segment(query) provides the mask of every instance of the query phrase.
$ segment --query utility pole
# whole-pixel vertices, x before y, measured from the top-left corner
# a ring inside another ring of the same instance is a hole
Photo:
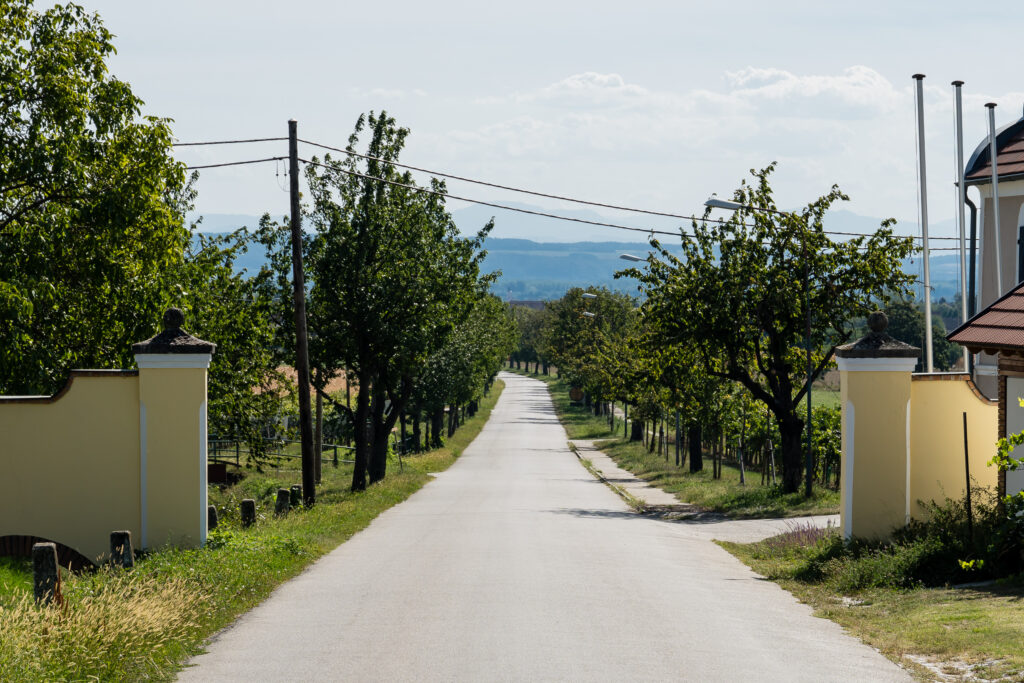
[[[299,197],[299,177],[297,147],[297,122],[293,119],[288,121],[289,141],[290,214],[292,250],[294,308],[294,317],[296,332],[296,368],[298,379],[303,500],[305,507],[312,507],[315,503],[315,469],[310,399],[310,378],[303,271],[301,221]]]

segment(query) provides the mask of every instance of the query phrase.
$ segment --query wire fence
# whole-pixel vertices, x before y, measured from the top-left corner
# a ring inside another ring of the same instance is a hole
[[[228,439],[210,438],[208,442],[207,456],[208,461],[232,463],[241,467],[241,458],[244,454],[247,458],[254,453],[240,441]],[[323,444],[321,454],[321,462],[329,462],[335,466],[341,463],[353,464],[355,460],[342,458],[338,456],[354,451],[354,447],[337,444]],[[301,448],[301,442],[292,440],[276,440],[272,443],[279,448],[257,453],[259,458],[283,460],[301,459],[301,451],[292,453],[286,452],[288,444],[296,444]]]

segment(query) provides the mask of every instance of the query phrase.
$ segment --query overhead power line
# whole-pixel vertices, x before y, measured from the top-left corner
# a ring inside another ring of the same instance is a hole
[[[338,172],[350,176],[382,183],[415,191],[504,210],[560,220],[643,233],[651,235],[666,235],[689,240],[693,238],[692,234],[684,232],[681,229],[677,232],[582,219],[505,205],[462,196],[365,174],[343,168],[305,159],[299,158],[300,162]],[[951,248],[933,247],[929,251],[944,250],[953,250],[959,248]],[[764,242],[763,245],[770,245],[770,242]],[[862,245],[861,249],[867,249]]]
[[[380,161],[398,167],[451,179],[509,191],[518,193],[598,207],[644,214],[687,220],[701,220],[697,217],[623,206],[585,200],[509,186],[414,166],[367,155],[350,150],[334,147],[299,138],[298,142],[368,160]],[[728,222],[716,219],[708,219],[712,222],[723,223]]]
[[[690,221],[701,221],[727,225],[728,220],[702,217],[664,212],[586,200],[505,185],[415,166],[360,153],[350,150],[299,138],[297,142],[367,160],[377,161],[401,168],[455,180],[513,192],[585,205]],[[857,237],[861,236],[870,237],[873,233],[865,233],[825,230],[826,234]],[[931,237],[931,239],[958,240],[958,237]],[[908,236],[914,239],[922,239],[917,236]]]
[[[274,137],[270,138],[262,138],[234,140],[207,141],[193,142],[183,142],[173,143],[172,146],[177,147],[202,146],[218,145],[239,144],[278,141],[284,141],[289,138],[284,137]]]
[[[186,170],[193,170],[213,168],[246,165],[274,161],[278,161],[288,158],[281,156],[260,159],[212,164],[190,166],[186,166]]]
[[[676,232],[616,224],[569,217],[494,203],[460,196],[449,193],[368,175],[342,168],[300,158],[303,163],[324,168],[363,179],[381,182],[391,185],[425,193],[489,207],[521,213],[592,225],[645,233],[667,235],[677,237],[692,237],[681,231]]]
[[[728,224],[728,220],[685,215],[587,200],[495,183],[397,162],[305,139],[297,139],[301,143],[363,159],[377,161],[401,168],[450,179],[513,192],[596,207],[683,220]],[[440,194],[453,199],[510,211],[605,227],[610,227],[651,234],[686,235],[682,230],[675,232],[576,218],[467,198],[448,193],[439,193],[416,186],[407,185],[355,172],[336,169],[363,178],[376,180],[417,190]],[[271,142],[288,140],[283,137],[175,143],[179,147]],[[188,170],[223,167],[282,160],[287,157],[271,157],[264,159],[229,163],[188,166]],[[873,233],[827,230],[823,230],[824,234],[854,237],[872,237]],[[934,236],[929,239],[954,241],[960,238]],[[336,167],[302,159],[306,163],[332,168]],[[914,235],[902,235],[920,241],[923,237]],[[934,248],[929,251],[959,249],[954,248]]]

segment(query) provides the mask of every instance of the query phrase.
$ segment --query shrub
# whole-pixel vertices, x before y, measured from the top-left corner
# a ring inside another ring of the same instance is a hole
[[[969,523],[965,502],[961,500],[946,500],[943,504],[934,503],[926,504],[927,516],[895,532],[891,541],[881,542],[857,540],[846,542],[834,531],[829,530],[816,534],[801,530],[792,530],[761,543],[761,551],[770,557],[794,556],[794,547],[801,548],[790,572],[791,578],[807,583],[825,583],[837,591],[848,593],[875,587],[908,588],[919,586],[937,586],[1018,575],[1024,567],[1024,494],[999,500],[992,492],[981,490],[972,495],[973,529]]]

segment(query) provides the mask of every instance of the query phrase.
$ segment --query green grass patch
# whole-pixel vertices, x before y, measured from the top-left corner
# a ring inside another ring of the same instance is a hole
[[[351,467],[324,465],[317,505],[310,509],[301,508],[280,519],[273,516],[273,498],[277,489],[301,482],[300,470],[279,469],[250,474],[234,486],[222,489],[211,487],[210,502],[218,507],[221,525],[210,533],[206,548],[189,550],[168,548],[145,554],[132,572],[101,571],[64,576],[65,608],[36,608],[32,602],[30,565],[22,561],[0,559],[0,680],[171,680],[187,658],[201,651],[206,638],[266,598],[274,588],[361,530],[382,512],[407,498],[430,480],[429,473],[446,469],[481,430],[505,385],[496,381],[490,395],[482,401],[477,415],[464,423],[443,448],[389,462],[388,477],[361,493],[349,492]],[[245,497],[257,500],[257,523],[249,529],[241,530],[237,504]]]
[[[1020,575],[979,585],[924,587],[919,574],[932,575],[922,563],[943,551],[925,536],[893,544],[843,544],[836,529],[815,530],[804,526],[754,544],[719,543],[758,573],[776,582],[815,609],[817,614],[835,621],[894,661],[908,667],[920,680],[937,680],[937,672],[965,674],[968,670],[975,678],[950,680],[991,680],[1024,681],[1024,655],[1019,644],[1024,641],[1024,582]]]
[[[0,557],[0,606],[7,599],[33,591],[31,560],[27,558]]]
[[[751,471],[746,473],[746,484],[741,486],[738,466],[723,464],[721,479],[712,478],[710,460],[705,461],[705,471],[690,473],[688,460],[683,468],[676,467],[673,455],[667,462],[662,455],[649,453],[642,443],[629,441],[625,438],[623,421],[616,417],[614,431],[605,416],[594,416],[592,410],[569,400],[569,384],[563,380],[511,369],[519,374],[541,380],[547,384],[557,413],[570,438],[598,440],[597,446],[616,461],[619,466],[653,485],[674,494],[681,502],[692,503],[705,509],[737,518],[783,517],[838,513],[839,493],[831,489],[816,486],[811,497],[804,497],[802,493],[784,494],[779,486],[761,486],[761,472]]]
[[[812,395],[812,406],[816,407],[841,408],[841,392],[837,389],[823,387],[816,384],[813,388]]]
[[[620,437],[597,444],[601,449],[615,460],[618,465],[655,486],[673,494],[682,501],[736,518],[786,517],[838,513],[839,493],[828,488],[814,487],[811,497],[804,497],[803,492],[784,494],[779,486],[761,485],[761,474],[755,470],[746,472],[746,484],[740,484],[740,473],[737,466],[724,463],[720,479],[712,478],[710,461],[705,461],[705,471],[690,473],[688,461],[682,468],[676,466],[672,454],[668,462],[656,453],[651,453],[639,442],[630,442]]]

